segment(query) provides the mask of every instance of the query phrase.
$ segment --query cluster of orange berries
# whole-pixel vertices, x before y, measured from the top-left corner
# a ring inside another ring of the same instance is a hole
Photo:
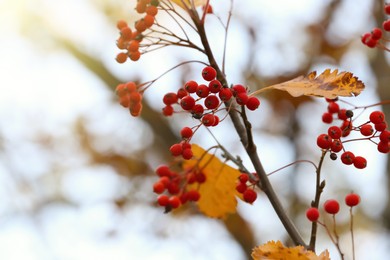
[[[142,33],[153,25],[155,21],[155,16],[158,12],[159,0],[139,0],[136,7],[136,11],[141,14],[145,14],[144,17],[136,21],[135,26],[135,30],[132,30],[124,20],[117,21],[117,27],[120,31],[120,36],[117,41],[117,47],[125,52],[117,53],[116,59],[118,63],[124,63],[128,58],[133,61],[139,60],[141,53],[139,49],[140,48],[140,44],[144,37],[143,37]]]
[[[249,175],[245,173],[241,173],[238,179],[238,183],[236,185],[236,189],[239,193],[243,194],[243,198],[245,202],[252,204],[257,198],[257,194],[255,190],[254,189],[256,183],[257,182],[249,178]],[[254,174],[254,176],[257,176],[257,174]],[[249,182],[249,187],[248,185]]]
[[[380,43],[381,38],[382,39],[386,42],[390,41],[389,40],[384,38],[382,29],[383,29],[385,31],[390,32],[390,19],[386,19],[382,24],[382,28],[374,28],[370,33],[366,33],[362,35],[361,40],[363,44],[371,48],[377,47],[380,46],[385,49],[389,51],[384,45]],[[388,4],[385,4],[384,9],[386,15],[390,16],[390,3],[386,3]]]
[[[124,107],[129,109],[131,115],[135,117],[140,115],[140,114],[142,110],[142,93],[138,91],[137,85],[133,82],[129,82],[125,83],[122,83],[117,85],[116,90],[116,94],[119,100],[119,103]]]
[[[161,165],[156,169],[156,173],[159,178],[159,180],[153,184],[153,191],[157,194],[159,194],[157,201],[158,205],[165,207],[165,211],[166,213],[170,211],[179,207],[187,202],[192,201],[197,202],[200,198],[200,194],[198,189],[187,189],[187,185],[198,183],[198,187],[206,181],[206,177],[204,173],[200,171],[192,170],[181,172],[176,172],[170,169],[170,167],[166,165]],[[165,192],[167,194],[162,194]]]
[[[352,110],[341,109],[336,99],[327,99],[328,105],[327,110],[322,117],[322,122],[330,124],[336,118],[342,121],[341,126],[330,126],[327,133],[320,134],[317,138],[317,145],[322,149],[330,151],[330,159],[335,160],[338,158],[337,153],[343,151],[340,158],[342,162],[347,165],[353,165],[360,170],[367,166],[367,162],[365,158],[361,156],[356,156],[350,151],[345,151],[343,143],[347,142],[340,139],[346,137],[353,131],[359,132],[363,137],[364,140],[369,140],[377,145],[378,152],[387,153],[390,151],[390,132],[387,128],[387,124],[385,120],[385,116],[383,112],[379,111],[375,111],[371,112],[368,121],[358,126],[354,126],[352,118],[354,114]]]

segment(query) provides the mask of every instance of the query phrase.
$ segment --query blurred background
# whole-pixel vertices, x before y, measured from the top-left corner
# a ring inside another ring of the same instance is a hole
[[[249,259],[252,247],[273,240],[280,240],[289,246],[291,242],[265,196],[259,192],[259,199],[252,205],[239,202],[237,213],[223,220],[211,219],[200,214],[193,205],[167,215],[156,204],[151,184],[157,180],[153,171],[155,167],[170,160],[168,147],[179,140],[179,129],[185,125],[195,125],[193,120],[183,117],[164,118],[161,113],[164,92],[175,91],[188,79],[200,79],[201,65],[183,66],[166,75],[145,93],[144,108],[141,118],[133,118],[115,100],[114,89],[119,82],[151,80],[181,61],[192,59],[205,60],[199,53],[169,47],[143,56],[138,63],[117,64],[114,58],[119,51],[115,44],[118,34],[116,20],[125,19],[131,24],[140,17],[134,10],[135,1],[123,0],[0,0],[0,259],[51,259]],[[380,50],[367,48],[360,43],[360,35],[381,24],[384,19],[383,0],[307,0],[287,1],[246,0],[234,2],[233,15],[229,32],[226,72],[229,83],[244,83],[253,90],[317,70],[321,72],[327,68],[351,71],[365,83],[367,89],[357,97],[344,100],[362,106],[390,98],[389,83],[389,55]],[[352,191],[361,194],[361,205],[354,210],[356,259],[382,259],[389,250],[390,207],[388,199],[389,181],[388,156],[379,153],[371,142],[348,143],[349,150],[368,159],[368,167],[363,171],[326,159],[323,174],[327,184],[322,199],[337,198],[343,204],[344,195]],[[277,91],[261,95],[261,108],[250,114],[259,151],[266,171],[270,172],[298,159],[320,160],[320,152],[315,144],[316,136],[328,128],[320,121],[327,104],[323,99],[294,98]],[[284,205],[308,242],[310,224],[303,215],[314,195],[314,169],[311,165],[299,164],[274,174],[271,179]],[[225,123],[212,131],[235,155],[240,155],[250,170],[250,165],[229,123]],[[352,257],[349,224],[349,208],[342,206],[337,221],[342,249],[348,260]],[[222,57],[220,45],[223,38],[223,29],[218,19],[211,14],[207,20],[210,39],[218,59]],[[339,258],[324,229],[319,228],[318,252],[328,248],[333,259]],[[210,0],[215,13],[224,21],[231,2]],[[213,141],[207,132],[202,132],[193,141],[207,148]],[[389,106],[373,108],[383,110],[389,115]],[[169,23],[169,18],[161,16],[161,21]]]

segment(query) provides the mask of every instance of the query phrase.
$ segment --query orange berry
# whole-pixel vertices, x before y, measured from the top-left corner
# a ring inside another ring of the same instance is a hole
[[[137,103],[141,102],[142,98],[142,95],[138,92],[133,92],[131,93],[130,94],[130,101],[133,103]]]
[[[120,83],[122,84],[118,84],[115,90],[116,94],[120,97],[127,93],[127,91],[126,84]]]
[[[127,41],[125,40],[130,40],[132,36],[132,32],[130,28],[128,27],[123,27],[120,31],[121,36],[123,39],[123,40]]]
[[[135,25],[135,27],[138,32],[142,32],[146,30],[147,28],[147,27],[144,20],[142,19],[140,20],[138,20]]]
[[[139,47],[139,41],[135,40],[131,40],[133,41],[130,41],[129,46],[128,44],[127,50],[130,52],[134,52],[138,51]]]
[[[146,15],[143,20],[144,20],[145,25],[147,28],[151,27],[154,23],[154,16],[150,15]]]
[[[141,14],[145,12],[146,10],[146,3],[145,5],[144,1],[140,1],[137,3],[136,10],[137,12]]]
[[[151,5],[146,8],[146,13],[149,15],[155,16],[158,12],[158,8],[155,6]]]
[[[130,58],[132,61],[136,61],[139,60],[139,59],[141,55],[142,54],[138,51],[134,52],[131,52],[130,54]]]
[[[118,48],[123,50],[126,49],[126,41],[121,37],[119,37],[116,43]]]
[[[119,30],[120,30],[125,27],[128,27],[127,22],[123,20],[119,20],[118,22],[117,20],[117,25],[116,25]]]
[[[133,103],[135,104],[131,104],[129,110],[130,110],[130,114],[135,117],[139,116],[142,110],[142,104],[140,103]]]
[[[121,105],[126,108],[128,108],[130,105],[130,99],[129,95],[125,94],[127,95],[124,95],[120,96],[119,101],[120,105]]]
[[[132,92],[136,91],[137,87],[135,83],[133,82],[128,82],[125,84],[126,90],[127,88],[128,93],[132,93]]]
[[[124,63],[127,59],[128,57],[126,53],[120,52],[122,53],[118,53],[116,57],[116,61],[119,63]]]

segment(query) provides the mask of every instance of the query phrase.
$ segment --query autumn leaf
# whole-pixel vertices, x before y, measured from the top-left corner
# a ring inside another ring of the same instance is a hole
[[[185,5],[188,5],[186,6],[191,7],[191,0],[169,0],[172,2],[178,5],[182,8],[185,9]],[[204,5],[206,4],[207,0],[194,0],[193,2],[195,7],[199,6]]]
[[[236,212],[237,199],[236,198],[239,194],[235,188],[237,179],[241,173],[237,170],[220,161],[216,156],[207,152],[197,145],[193,144],[192,147],[193,155],[193,159],[185,161],[183,165],[184,170],[193,169],[196,171],[201,171],[206,177],[206,181],[199,186],[200,199],[197,203],[200,211],[209,217],[224,218],[227,214]],[[189,189],[198,188],[197,184],[193,184],[186,187]]]
[[[251,255],[253,260],[272,260],[276,259],[285,260],[330,260],[329,252],[326,250],[318,256],[312,251],[306,249],[302,246],[290,247],[286,247],[279,241],[270,241],[263,245],[254,248]]]
[[[323,72],[323,73],[316,77],[316,73],[315,71],[306,76],[300,76],[291,80],[263,88],[253,93],[253,95],[262,92],[266,90],[275,89],[286,91],[294,97],[303,96],[301,95],[323,97],[331,99],[341,96],[358,96],[364,88],[364,83],[351,73],[349,72],[340,72],[339,74],[337,69],[332,72],[328,69]]]

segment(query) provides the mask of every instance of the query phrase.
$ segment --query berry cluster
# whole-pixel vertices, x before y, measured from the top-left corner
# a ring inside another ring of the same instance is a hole
[[[255,182],[251,180],[250,179],[248,174],[243,173],[239,176],[238,181],[238,182],[236,185],[236,189],[239,193],[243,194],[243,198],[245,202],[252,204],[257,198],[257,194],[256,191],[254,191]],[[249,187],[247,184],[249,181]]]
[[[338,213],[340,209],[340,206],[338,201],[334,199],[328,199],[323,205],[323,209],[324,209],[326,213],[334,215]],[[345,196],[345,204],[351,208],[358,205],[360,202],[360,196],[355,193],[351,193]],[[312,208],[307,209],[306,214],[307,219],[312,222],[316,222],[319,218],[320,214],[318,209],[314,207],[310,207]]]
[[[187,186],[188,185],[196,183],[200,185],[206,181],[206,176],[200,171],[193,171],[195,170],[180,172],[176,172],[166,165],[161,165],[156,169],[156,173],[159,178],[159,180],[153,184],[153,191],[157,194],[159,194],[157,201],[158,205],[165,207],[165,212],[169,212],[173,209],[177,208],[189,201],[198,201],[200,198],[200,192],[196,189],[188,189]],[[166,192],[166,194],[162,193]]]
[[[317,145],[322,149],[330,151],[330,159],[335,160],[338,158],[337,153],[342,152],[340,158],[342,162],[347,165],[354,165],[357,169],[362,169],[366,167],[367,163],[366,159],[361,156],[356,156],[350,151],[346,151],[343,144],[346,142],[355,141],[364,139],[369,140],[377,145],[378,152],[387,153],[390,151],[389,143],[390,145],[390,132],[387,128],[387,124],[385,120],[385,116],[383,112],[379,111],[375,111],[371,113],[367,122],[358,126],[354,126],[352,118],[354,114],[352,110],[341,109],[336,99],[333,100],[327,99],[328,104],[327,111],[322,116],[322,121],[329,124],[332,123],[335,118],[341,120],[342,122],[340,126],[330,126],[327,133],[320,134],[317,138]],[[355,131],[361,134],[363,138],[348,140],[342,140],[343,138],[348,136],[352,131]]]
[[[231,88],[223,87],[220,81],[216,79],[217,73],[213,67],[207,66],[202,71],[202,77],[208,83],[204,84],[199,84],[195,81],[191,80],[185,83],[183,87],[179,89],[176,93],[172,92],[165,94],[163,101],[165,105],[163,109],[163,114],[166,116],[171,116],[174,112],[173,104],[178,104],[186,112],[191,113],[194,118],[201,120],[202,124],[206,126],[216,126],[219,122],[219,117],[215,114],[218,110],[222,102],[227,102],[234,96],[238,105],[245,106],[250,110],[256,110],[260,104],[260,100],[253,96],[249,96],[246,88],[241,85],[235,85]]]
[[[116,95],[118,96],[119,102],[122,106],[129,109],[131,115],[135,117],[140,115],[140,114],[142,110],[142,92],[139,92],[137,85],[133,82],[129,82],[125,83],[122,83],[116,86]]]
[[[125,52],[117,53],[116,59],[118,63],[124,63],[128,58],[133,61],[139,60],[141,54],[140,50],[139,52],[140,44],[144,37],[142,33],[153,25],[155,21],[155,16],[158,12],[159,0],[139,0],[136,7],[136,11],[141,14],[145,14],[143,18],[140,19],[135,22],[135,30],[133,31],[124,20],[117,21],[117,27],[120,31],[120,36],[117,41],[117,47]]]
[[[388,51],[390,51],[389,49],[385,47],[386,46],[379,41],[382,40],[386,42],[390,40],[384,38],[383,36],[383,32],[381,28],[374,28],[370,33],[366,33],[362,35],[361,40],[363,44],[371,48],[378,47],[380,47]],[[382,26],[383,30],[389,32],[390,30],[390,19],[388,19],[383,22]],[[384,5],[384,10],[387,15],[390,15],[390,4],[388,3]]]

